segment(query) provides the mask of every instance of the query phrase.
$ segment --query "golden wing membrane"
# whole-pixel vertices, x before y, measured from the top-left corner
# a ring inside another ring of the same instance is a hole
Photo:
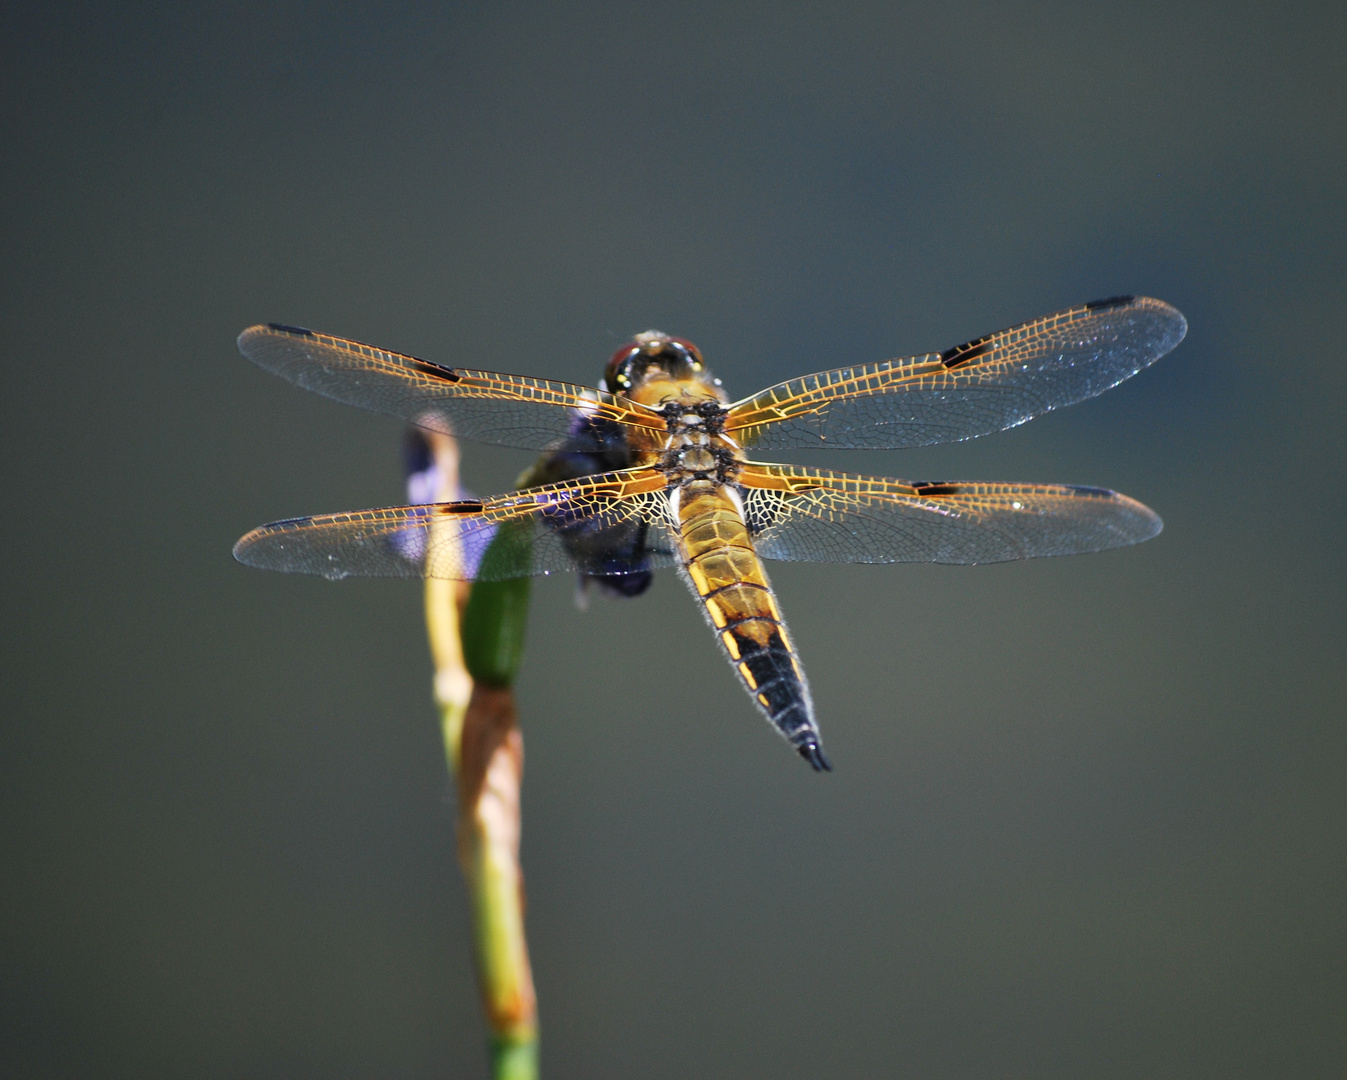
[[[336,400],[397,416],[420,426],[479,441],[536,450],[553,449],[577,434],[581,417],[665,431],[664,419],[647,407],[609,393],[572,384],[438,365],[421,359],[310,330],[267,323],[246,329],[237,340],[241,352],[256,364],[301,386]]]
[[[1163,523],[1153,511],[1128,497],[1105,489],[1059,485],[976,483],[916,483],[781,465],[747,464],[738,476],[745,514],[757,551],[763,558],[788,561],[851,563],[931,562],[963,565],[1092,552],[1138,543],[1159,534]]]
[[[1124,296],[1084,304],[1004,330],[939,353],[831,370],[781,383],[731,406],[725,428],[740,444],[757,448],[902,448],[964,440],[1015,426],[1037,415],[1096,396],[1133,375],[1173,349],[1186,334],[1186,320],[1174,307],[1151,298]]]
[[[635,469],[583,477],[574,481],[531,488],[486,500],[396,507],[283,520],[256,528],[238,541],[233,554],[242,563],[259,568],[321,575],[335,581],[349,577],[424,577],[490,581],[569,571],[602,576],[674,565],[666,477],[654,469]],[[588,542],[604,536],[601,555]],[[615,553],[613,529],[625,542]]]

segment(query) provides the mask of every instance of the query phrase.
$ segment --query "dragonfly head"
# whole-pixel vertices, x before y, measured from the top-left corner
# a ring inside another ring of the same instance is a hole
[[[627,393],[640,384],[651,381],[666,381],[709,380],[700,352],[693,343],[653,330],[636,335],[635,339],[617,351],[607,365],[603,386],[612,393]]]

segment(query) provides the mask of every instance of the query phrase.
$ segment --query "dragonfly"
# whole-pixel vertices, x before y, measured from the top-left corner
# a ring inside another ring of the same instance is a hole
[[[1161,532],[1159,515],[1125,495],[1104,488],[1053,484],[909,481],[756,461],[750,454],[762,450],[915,447],[964,440],[1014,427],[1036,416],[1102,394],[1174,349],[1187,333],[1184,315],[1163,301],[1129,294],[1079,305],[937,352],[829,370],[779,383],[733,402],[691,342],[653,330],[640,334],[612,355],[598,388],[440,364],[304,328],[275,323],[249,327],[237,340],[244,357],[310,391],[398,417],[432,432],[544,452],[526,487],[491,498],[392,507],[280,520],[254,529],[237,542],[233,555],[247,566],[339,578],[372,576],[490,581],[565,572],[627,597],[643,592],[657,568],[674,567],[691,590],[724,653],[758,709],[816,771],[829,770],[805,673],[763,562],[975,564],[1093,552],[1135,544]]]

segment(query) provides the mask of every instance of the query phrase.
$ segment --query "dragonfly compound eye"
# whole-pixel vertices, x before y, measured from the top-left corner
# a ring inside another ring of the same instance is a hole
[[[624,392],[632,387],[635,374],[633,369],[637,360],[642,357],[644,351],[640,345],[634,342],[626,345],[613,354],[605,370],[604,382],[610,392]]]

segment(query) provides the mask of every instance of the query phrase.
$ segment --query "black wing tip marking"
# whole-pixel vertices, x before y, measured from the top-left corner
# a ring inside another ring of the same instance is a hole
[[[406,360],[409,366],[421,374],[448,382],[461,382],[461,376],[453,369],[412,356],[395,353],[385,350],[376,350]],[[317,338],[318,333],[308,328],[273,322],[243,330],[239,338],[240,343],[263,330],[294,337]]]
[[[809,763],[816,772],[833,772],[833,767],[816,740],[812,739],[797,746],[797,753]]]
[[[943,482],[914,482],[912,486],[921,497],[956,495],[961,491],[962,485]]]
[[[1093,313],[1103,313],[1123,310],[1148,304],[1162,308],[1176,321],[1176,330],[1164,351],[1168,351],[1180,342],[1186,334],[1187,322],[1181,313],[1171,305],[1132,294],[1120,294],[1115,296],[1089,301],[1082,306],[1084,310]],[[994,349],[996,334],[990,334],[943,351],[939,355],[942,363],[946,369],[954,369],[970,363],[983,357]]]
[[[302,516],[293,518],[274,520],[253,529],[238,541],[236,545],[236,550],[247,542],[272,533],[284,531],[303,525],[313,520],[311,516]]]
[[[1186,336],[1188,328],[1186,317],[1174,306],[1164,301],[1148,297],[1127,294],[1091,301],[1084,305],[1084,309],[1091,313],[1105,313],[1115,311],[1130,311],[1140,316],[1159,335],[1151,342],[1151,348],[1145,352],[1143,367],[1173,350]]]
[[[484,509],[484,503],[479,500],[464,500],[459,502],[439,504],[436,508],[437,513],[443,515],[465,515],[481,513]]]
[[[303,516],[293,518],[276,520],[254,528],[239,539],[232,548],[233,558],[244,565],[261,568],[267,568],[266,563],[258,558],[256,553],[262,548],[264,542],[272,539],[279,533],[288,532],[313,520],[310,516]]]
[[[1078,497],[1100,500],[1114,505],[1111,509],[1122,516],[1115,519],[1115,525],[1126,533],[1126,538],[1119,543],[1109,546],[1123,546],[1141,543],[1154,538],[1163,531],[1163,521],[1157,513],[1148,507],[1115,490],[1100,487],[1077,485],[1061,485]]]
[[[1138,298],[1133,294],[1123,294],[1087,302],[1084,306],[1088,311],[1106,311],[1131,306]]]

